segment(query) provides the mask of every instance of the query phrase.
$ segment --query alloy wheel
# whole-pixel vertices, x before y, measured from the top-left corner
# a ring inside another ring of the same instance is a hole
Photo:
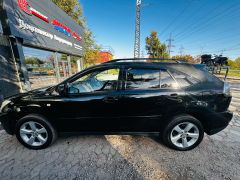
[[[200,136],[199,130],[197,126],[195,124],[188,122],[184,122],[175,126],[171,132],[170,137],[171,142],[176,146],[179,148],[187,148],[193,146],[198,140]]]
[[[20,136],[24,142],[31,146],[41,146],[47,142],[48,138],[48,133],[45,127],[39,123],[33,121],[29,121],[24,123],[23,123],[20,128]]]

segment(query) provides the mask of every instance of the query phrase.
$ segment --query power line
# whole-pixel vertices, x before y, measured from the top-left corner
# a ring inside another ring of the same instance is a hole
[[[193,22],[189,22],[191,23],[187,26],[185,27],[187,28],[182,29],[184,30],[180,32],[175,35],[175,37],[177,37],[181,35],[182,34],[186,33],[186,31],[190,29],[190,28],[194,23],[197,24],[200,22],[196,19],[192,18],[190,19],[194,21]],[[211,10],[210,13],[212,13],[216,11],[218,6],[220,5],[217,5],[212,12]],[[205,5],[207,5],[206,2]],[[197,12],[199,12],[198,10]],[[193,17],[195,17],[194,15]]]
[[[188,37],[195,33],[200,32],[206,29],[208,29],[207,24],[208,26],[211,22],[212,21],[217,17],[226,16],[226,13],[228,13],[228,11],[237,6],[235,4],[233,5],[228,8],[226,9],[228,10],[223,9],[225,10],[217,14],[213,17],[208,19],[205,23],[206,24],[202,25],[202,28],[199,28],[199,26],[195,26],[195,28],[191,29],[193,30],[180,37],[179,41],[185,39],[185,37]],[[234,11],[229,12],[231,13]]]
[[[211,43],[219,41],[222,41],[224,39],[230,39],[230,37],[237,37],[235,36],[240,35],[239,33],[235,34],[230,33],[232,34],[229,36],[225,36],[225,35],[227,32],[231,32],[233,29],[233,27],[231,27],[227,29],[223,29],[225,30],[221,32],[214,33],[213,36],[221,36],[220,39],[219,37],[215,38],[208,42]],[[196,40],[198,44],[199,43],[207,40],[201,37],[197,37],[193,39],[191,37],[191,41],[195,43],[190,43],[190,45],[192,45],[196,44]],[[239,19],[239,16],[229,16],[231,17],[227,17],[230,19],[236,21],[236,18]],[[220,25],[223,23],[219,21],[220,22],[214,25],[217,26],[215,25]],[[229,20],[228,23],[230,22]],[[220,35],[224,35],[223,36],[222,36]],[[208,39],[209,41],[209,36]],[[199,39],[201,40],[198,40]]]
[[[219,53],[223,54],[224,52],[228,52],[233,51],[240,50],[240,44],[237,44],[228,48],[216,50],[208,51],[202,52],[205,54],[214,54]],[[194,52],[193,50],[192,52]]]
[[[191,28],[189,27],[199,27],[197,25],[200,23],[198,22],[202,22],[200,21],[199,20],[199,19],[196,19],[194,15],[194,18],[191,19],[194,21],[190,22],[191,23],[187,26],[186,27],[183,31],[182,31],[176,34],[176,38],[177,37],[185,33],[187,33],[185,32]],[[213,11],[208,10],[211,12],[209,13],[208,14],[208,15],[213,14],[215,14],[213,13],[218,10],[216,9],[219,9],[219,6],[217,5],[214,9]],[[202,20],[203,23],[204,21],[204,19],[201,19]],[[206,5],[208,4],[206,3],[205,3]],[[197,12],[199,12],[198,10]],[[193,26],[194,25],[196,26]]]
[[[189,6],[190,8],[190,6],[192,2],[191,0],[191,2],[187,4],[188,5],[184,7],[182,11],[180,11],[180,13],[175,16],[177,17],[174,17],[170,23],[161,31],[163,32],[160,32],[159,36],[160,34],[160,36],[164,34],[165,32],[166,31],[167,31],[169,27],[171,27],[173,23],[174,23],[177,18],[181,17],[181,15],[183,15],[185,11],[186,11]]]
[[[205,8],[205,6],[209,5],[203,1],[202,5],[201,3],[200,5],[197,9],[192,12],[194,13],[192,13],[188,16],[182,21],[180,21],[185,23],[188,22],[186,21],[191,22],[191,20],[193,20],[197,15],[200,11],[198,10],[201,9]],[[173,32],[181,27],[184,27],[184,26],[179,25],[175,25],[177,26],[170,32],[174,33]],[[184,33],[187,29],[186,28],[186,25],[185,28],[183,30]],[[191,24],[193,23],[188,23]]]
[[[209,44],[207,45],[212,44],[218,42],[224,43],[224,42],[228,41],[233,38],[235,38],[235,39],[239,37],[240,35],[240,33],[236,34],[232,34],[232,35],[219,38],[214,39],[212,40],[208,39],[207,43]],[[205,42],[206,44],[206,39],[198,41],[195,39],[190,40],[195,42],[189,43],[186,45],[191,46],[198,44],[201,44],[199,43],[205,41],[204,44]]]

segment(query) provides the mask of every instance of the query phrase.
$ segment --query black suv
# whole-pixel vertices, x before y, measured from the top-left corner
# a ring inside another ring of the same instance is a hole
[[[153,60],[132,59],[124,60],[115,60],[88,68],[69,78],[56,86],[32,91],[7,98],[2,104],[0,111],[0,119],[6,132],[12,135],[15,134],[19,141],[25,146],[32,149],[40,149],[45,148],[52,144],[60,132],[72,132],[110,134],[158,134],[165,144],[172,148],[183,151],[192,149],[198,145],[202,140],[205,132],[209,135],[215,134],[227,127],[233,115],[227,110],[231,101],[230,89],[228,85],[206,71],[202,65],[195,65],[179,62],[161,62]]]

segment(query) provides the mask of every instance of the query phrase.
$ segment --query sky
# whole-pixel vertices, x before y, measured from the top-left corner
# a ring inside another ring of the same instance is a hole
[[[233,59],[240,56],[240,0],[142,0],[141,19],[141,55],[147,56],[145,49],[145,38],[149,35],[151,31],[158,31],[159,38],[162,43],[168,43],[167,40],[170,39],[170,34],[172,34],[173,44],[171,55],[182,54],[190,54],[194,56],[204,53],[215,54],[222,54]],[[114,53],[114,58],[122,58],[133,57],[135,22],[135,9],[136,0],[79,0],[83,7],[84,15],[87,21],[87,24],[93,33],[96,41],[106,49],[112,48]]]

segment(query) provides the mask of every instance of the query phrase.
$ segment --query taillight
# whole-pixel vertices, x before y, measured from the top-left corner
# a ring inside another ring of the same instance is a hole
[[[226,82],[224,82],[224,88],[223,93],[226,94],[230,94],[230,84]]]

